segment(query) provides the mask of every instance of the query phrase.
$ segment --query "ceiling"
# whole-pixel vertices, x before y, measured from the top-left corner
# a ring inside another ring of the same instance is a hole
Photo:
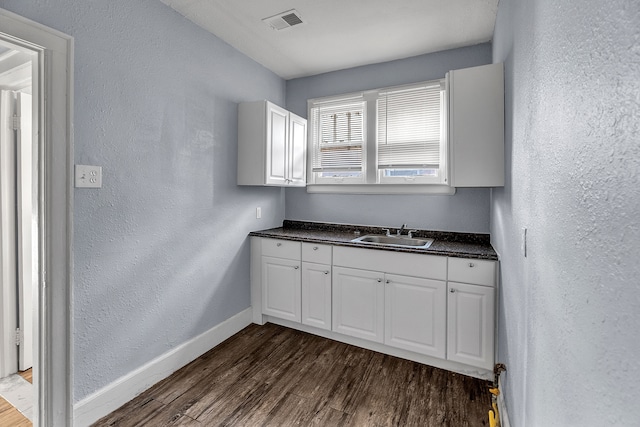
[[[498,0],[160,0],[187,18],[285,79],[291,79],[369,64],[393,60],[491,41],[496,17]],[[304,23],[278,31],[271,28],[263,19],[295,8]]]

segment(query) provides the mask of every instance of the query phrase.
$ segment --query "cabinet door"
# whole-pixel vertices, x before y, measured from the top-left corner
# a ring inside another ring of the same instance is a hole
[[[504,97],[503,64],[499,63],[451,71],[448,75],[449,81],[449,139],[451,146],[451,185],[455,187],[491,187],[504,185]]]
[[[333,331],[352,336],[382,343],[384,326],[384,290],[383,273],[339,267],[333,267],[333,293],[332,297],[333,323]]]
[[[307,121],[299,117],[294,114],[290,113],[289,118],[289,169],[288,184],[292,186],[306,186],[306,155]]]
[[[301,318],[301,284],[300,261],[262,256],[262,310],[263,314],[293,321],[300,322]]]
[[[303,262],[302,267],[302,323],[331,331],[331,265]]]
[[[385,344],[396,347],[444,359],[446,350],[446,283],[442,281],[395,275],[385,275]]]
[[[448,323],[447,346],[447,359],[462,363],[487,369],[494,369],[494,306],[495,302],[494,289],[490,287],[471,285],[453,282],[448,282]]]
[[[267,102],[267,114],[266,161],[267,165],[266,170],[266,183],[272,185],[285,185],[287,182],[288,169],[287,162],[287,145],[289,113],[284,109]]]

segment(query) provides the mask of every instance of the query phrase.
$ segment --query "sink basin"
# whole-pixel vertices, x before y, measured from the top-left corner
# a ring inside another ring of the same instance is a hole
[[[352,240],[352,242],[376,245],[395,246],[416,248],[425,249],[429,247],[433,243],[434,239],[410,238],[407,236],[367,235],[366,235]]]

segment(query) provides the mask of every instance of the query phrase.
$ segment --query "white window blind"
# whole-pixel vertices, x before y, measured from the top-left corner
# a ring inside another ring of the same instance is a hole
[[[380,93],[377,103],[377,131],[378,169],[406,169],[439,168],[442,131],[443,90],[440,82],[431,82],[431,84],[418,87]]]
[[[362,171],[364,132],[364,113],[365,105],[363,101],[356,102],[352,99],[348,101],[336,101],[311,107],[312,126],[313,132],[312,172],[337,172]]]

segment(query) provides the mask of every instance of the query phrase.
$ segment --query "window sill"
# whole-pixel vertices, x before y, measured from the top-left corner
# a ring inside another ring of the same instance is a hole
[[[414,194],[437,195],[454,195],[456,191],[455,187],[451,187],[447,185],[423,184],[359,184],[345,184],[341,185],[319,184],[307,184],[307,193],[360,194]]]

